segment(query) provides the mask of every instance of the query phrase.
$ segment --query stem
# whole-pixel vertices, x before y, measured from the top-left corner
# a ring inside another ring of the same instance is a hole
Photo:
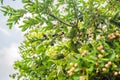
[[[76,0],[73,0],[73,2],[74,8],[73,6],[74,9],[75,17],[77,20],[76,25],[77,25],[79,20],[78,15],[78,10]]]
[[[48,15],[54,18],[61,23],[65,24],[65,25],[73,27],[73,25],[67,23],[59,19],[59,18],[52,14],[48,13]]]
[[[87,73],[86,80],[89,80],[88,68],[87,70],[86,68],[86,75]]]

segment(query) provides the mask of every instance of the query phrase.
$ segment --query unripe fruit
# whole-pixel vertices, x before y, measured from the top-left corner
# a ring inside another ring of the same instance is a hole
[[[84,50],[81,55],[83,56],[87,54],[87,52],[88,51]]]
[[[109,64],[105,64],[106,69],[108,66],[109,68]]]
[[[66,72],[71,76],[73,73],[70,69],[69,71]]]
[[[84,33],[80,32],[80,34],[79,32],[80,36]]]
[[[83,77],[80,77],[80,80],[87,80]]]
[[[103,57],[103,55],[102,54],[98,54],[98,57],[99,59]]]
[[[57,57],[57,53],[55,52],[51,55],[55,57],[56,55]]]
[[[74,67],[77,67],[79,65],[76,63],[75,62]]]
[[[109,60],[108,65],[111,65],[113,63],[110,61]]]
[[[74,63],[70,63],[70,66],[74,66]]]
[[[106,68],[102,68],[102,71],[106,72],[104,71],[108,70]]]
[[[96,68],[96,73],[100,72],[99,71],[99,68]]]
[[[73,72],[75,69],[74,67],[73,67],[69,70]]]
[[[119,55],[114,56],[117,58],[119,58]]]
[[[98,65],[100,63],[97,62],[94,64]]]
[[[119,31],[117,29],[115,32],[116,37],[117,36],[119,36]]]
[[[102,48],[101,52],[104,53],[105,52]]]
[[[100,39],[105,39],[105,37],[103,36],[101,36]]]
[[[70,70],[66,72],[68,73],[68,74],[72,72]]]
[[[118,72],[114,72],[114,75],[117,76],[118,74]]]
[[[103,48],[103,46],[101,45],[97,47],[97,50],[102,50]]]
[[[73,72],[70,72],[69,74],[70,76],[73,75]]]
[[[118,73],[120,74],[120,70]]]
[[[118,67],[116,66],[118,65],[114,65],[114,68]]]
[[[108,37],[110,39],[114,39],[116,36],[112,33],[113,34],[109,34]]]
[[[89,34],[89,37],[92,38],[94,37],[94,34]]]

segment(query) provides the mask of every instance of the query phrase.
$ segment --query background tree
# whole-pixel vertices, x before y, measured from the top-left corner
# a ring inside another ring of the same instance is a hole
[[[15,69],[19,71],[19,73],[16,73],[10,76],[14,78],[17,77],[18,80],[20,79],[27,80],[116,80],[119,78],[120,72],[120,58],[119,60],[120,54],[120,8],[119,10],[120,5],[120,1],[116,0],[22,0],[22,1],[24,5],[22,9],[15,9],[9,6],[2,6],[2,10],[1,11],[5,13],[3,14],[9,16],[7,23],[7,24],[11,29],[13,25],[18,24],[19,24],[20,19],[23,18],[23,24],[19,26],[22,30],[23,31],[27,31],[25,35],[25,39],[21,44],[19,48],[22,59],[15,62],[14,67]],[[32,15],[32,17],[24,17],[24,15],[28,14],[28,13]]]

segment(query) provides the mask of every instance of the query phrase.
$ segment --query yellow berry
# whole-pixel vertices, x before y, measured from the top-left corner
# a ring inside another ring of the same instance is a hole
[[[86,80],[85,77],[80,77],[80,80]]]
[[[113,63],[110,61],[109,60],[108,65],[111,65]]]
[[[83,56],[87,54],[87,51],[85,49],[82,53],[82,57]]]
[[[116,66],[118,65],[114,65],[114,68],[118,67]]]
[[[114,72],[114,75],[117,76],[118,74],[118,72]]]
[[[70,76],[73,75],[73,72],[70,72],[69,74]]]
[[[120,74],[120,70],[118,73]]]
[[[102,49],[101,52],[104,53],[106,51]]]
[[[119,55],[114,56],[117,58],[119,58]]]
[[[109,64],[105,64],[106,69],[108,66],[109,68]]]
[[[98,54],[98,58],[102,58],[102,54]]]
[[[73,66],[70,70],[70,71],[74,71],[75,69]]]
[[[79,65],[76,63],[75,62],[74,67],[77,67]]]
[[[98,50],[102,50],[103,48],[103,46],[101,45],[97,47]]]
[[[74,66],[74,63],[70,63],[70,66]]]
[[[103,72],[104,71],[108,70],[106,68],[102,68]]]

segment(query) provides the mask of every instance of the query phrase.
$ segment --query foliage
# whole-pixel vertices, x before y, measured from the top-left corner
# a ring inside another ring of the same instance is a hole
[[[14,9],[9,6],[3,6],[2,9],[2,13],[3,11],[5,16],[9,16],[8,23],[8,25],[11,29],[13,25],[18,24],[21,18],[24,18],[23,23],[24,21],[24,24],[19,26],[22,30],[23,31],[28,31],[25,35],[25,39],[21,44],[19,48],[22,59],[15,62],[14,67],[15,69],[19,71],[19,73],[16,73],[12,75],[13,79],[15,76],[19,80],[19,79],[28,80],[117,80],[118,77],[119,79],[120,71],[120,58],[119,60],[120,54],[120,9],[119,11],[120,4],[119,6],[120,2],[119,0],[22,0],[23,4],[24,4],[23,9]],[[31,13],[32,17],[24,17],[27,13]]]

